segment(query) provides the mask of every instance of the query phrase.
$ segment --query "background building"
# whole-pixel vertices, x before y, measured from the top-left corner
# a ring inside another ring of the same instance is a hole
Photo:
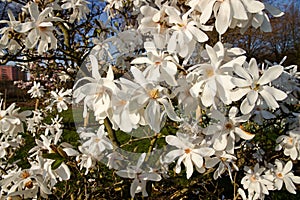
[[[8,65],[0,65],[0,81],[14,81],[21,80],[26,81],[27,79],[27,73],[22,71],[17,67]]]

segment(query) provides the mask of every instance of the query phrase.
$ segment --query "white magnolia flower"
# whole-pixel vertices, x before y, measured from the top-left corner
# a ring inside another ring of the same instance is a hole
[[[150,32],[153,37],[156,46],[160,49],[164,47],[167,41],[169,36],[168,31],[169,33],[168,22],[168,15],[166,14],[166,10],[167,6],[163,5],[162,7],[158,5],[159,9],[154,8],[148,5],[147,5],[140,7],[140,12],[144,17],[142,18],[138,28],[141,32],[143,34]]]
[[[286,156],[290,156],[292,160],[296,160],[296,159],[300,160],[300,129],[298,128],[295,129],[290,131],[289,130],[288,135],[290,136],[284,135],[279,136],[276,140],[277,143],[280,143],[276,146],[276,150],[278,151],[282,149],[284,149],[284,153]]]
[[[78,80],[74,86],[74,91],[73,98],[75,99],[75,103],[80,103],[83,99],[84,103],[83,117],[85,118],[88,113],[88,109],[94,111],[94,115],[96,116],[97,120],[104,120],[108,115],[108,111],[111,107],[111,97],[115,92],[116,86],[114,82],[114,75],[111,66],[109,68],[107,74],[105,78],[100,76],[98,64],[96,57],[92,55],[89,56],[91,62],[92,72],[92,77],[84,77]],[[89,81],[81,86],[81,82]]]
[[[235,18],[235,20],[248,21],[248,13],[257,13],[261,11],[265,8],[264,4],[258,1],[254,0],[206,0],[202,1],[198,0],[192,0],[189,4],[192,8],[202,12],[200,18],[200,22],[204,24],[211,18],[213,12],[216,20],[215,25],[217,31],[220,35],[224,34]]]
[[[115,173],[120,176],[122,176],[121,177],[134,179],[131,185],[130,192],[132,198],[134,198],[136,192],[137,193],[142,192],[143,197],[144,196],[148,196],[148,194],[146,190],[146,182],[149,181],[159,181],[161,180],[161,176],[158,174],[154,172],[150,171],[146,171],[141,168],[146,156],[146,153],[143,153],[139,158],[137,163],[134,167],[133,165],[128,166],[126,170],[120,170]]]
[[[7,20],[0,20],[0,24],[4,24],[4,23],[8,25],[0,29],[0,35],[2,35],[1,39],[0,40],[0,44],[8,48],[9,51],[14,51],[20,48],[21,47],[16,40],[12,39],[11,36],[11,35],[14,31],[14,29],[20,22],[16,20],[11,10],[7,10],[8,18],[9,16],[9,21]]]
[[[175,75],[177,74],[177,67],[175,63],[174,64],[175,58],[171,56],[166,54],[166,52],[160,51],[156,51],[155,43],[151,42],[145,42],[145,48],[147,52],[147,57],[139,57],[135,59],[130,63],[133,64],[147,64],[146,68],[143,72],[148,80],[154,81],[155,82],[160,81],[164,81],[171,86],[173,86],[177,85],[177,83],[175,79]]]
[[[245,62],[245,69],[241,66],[237,65],[234,66],[234,70],[237,75],[242,78],[233,77],[232,81],[237,87],[233,92],[231,96],[233,101],[237,101],[246,95],[246,98],[242,102],[240,107],[242,114],[247,114],[251,112],[254,108],[260,95],[271,109],[275,109],[279,107],[278,101],[284,100],[288,95],[284,92],[271,86],[270,87],[270,82],[276,79],[281,75],[283,71],[283,67],[279,65],[276,65],[267,69],[263,71],[261,76],[255,59],[253,57],[249,63]]]
[[[84,141],[82,145],[82,149],[84,149],[95,158],[100,158],[102,153],[106,150],[112,150],[113,148],[113,146],[111,142],[107,136],[107,132],[105,132],[104,127],[104,125],[101,125],[98,130],[96,134],[91,132],[84,132],[80,134],[80,136]]]
[[[160,132],[162,118],[164,115],[161,110],[163,106],[164,110],[169,118],[174,121],[179,121],[181,120],[177,115],[174,110],[173,106],[166,91],[166,88],[160,86],[146,79],[142,72],[138,69],[132,65],[131,70],[134,77],[135,82],[141,87],[134,92],[130,102],[130,110],[138,110],[136,111],[144,110],[144,116],[145,120],[152,129],[157,132]]]
[[[202,31],[201,31],[199,27],[197,27],[197,22],[192,19],[187,17],[189,16],[191,11],[186,12],[182,17],[182,18],[179,17],[181,13],[176,8],[172,7],[168,7],[168,9],[166,9],[166,12],[169,16],[169,22],[170,24],[174,24],[171,28],[173,31],[172,35],[168,42],[168,51],[171,52],[176,52],[182,57],[189,57],[194,50],[197,41],[202,43],[208,40],[208,36]]]
[[[175,170],[176,173],[180,173],[181,169],[181,162],[182,164],[182,161],[186,168],[186,174],[188,180],[192,175],[193,171],[193,166],[194,164],[197,170],[197,171],[202,172],[204,171],[204,163],[203,158],[206,157],[212,156],[215,152],[212,148],[208,147],[204,147],[198,146],[194,144],[195,138],[193,138],[188,135],[182,134],[178,132],[177,132],[176,136],[170,135],[166,136],[166,141],[169,145],[177,147],[179,149],[173,150],[171,151],[166,154],[163,160],[164,162],[169,163],[173,162],[177,157],[179,157],[176,165]]]
[[[141,120],[141,113],[134,111],[130,110],[130,107],[129,109],[132,93],[139,87],[131,84],[127,84],[130,83],[125,79],[121,78],[119,84],[120,82],[121,88],[117,88],[115,89],[115,93],[112,97],[112,105],[111,110],[112,114],[109,116],[111,120],[113,127],[113,129],[117,130],[119,128],[123,131],[128,133],[137,128],[139,123]]]
[[[243,186],[243,188],[248,190],[249,196],[251,193],[251,195],[260,197],[263,195],[267,195],[269,194],[269,190],[273,190],[273,184],[270,180],[263,178],[265,177],[261,174],[264,173],[265,169],[264,167],[259,167],[259,164],[257,163],[254,168],[253,171],[250,167],[246,166],[244,168],[245,173],[246,171],[246,176],[242,178],[241,182]]]
[[[234,154],[235,142],[240,138],[245,139],[243,140],[248,140],[252,139],[255,135],[243,130],[243,129],[240,123],[245,122],[249,119],[250,115],[243,115],[239,117],[236,116],[239,111],[237,107],[231,107],[231,108],[228,113],[228,117],[225,117],[220,111],[216,110],[210,111],[212,112],[208,115],[213,119],[218,120],[218,122],[216,123],[211,124],[206,128],[204,130],[204,134],[211,136],[213,138],[209,141],[213,143],[213,148],[217,151],[222,151],[226,149],[226,151],[231,152],[229,153]]]
[[[213,176],[215,180],[217,179],[227,170],[229,174],[231,180],[233,181],[232,176],[232,172],[231,174],[232,169],[230,165],[231,164],[234,170],[238,171],[239,170],[235,163],[234,163],[237,158],[234,156],[223,151],[221,153],[220,151],[215,153],[216,157],[209,157],[205,158],[205,167],[208,168],[212,168],[219,163],[218,167],[215,171],[213,175]]]
[[[1,188],[7,188],[7,197],[21,196],[24,198],[34,198],[39,192],[42,197],[46,198],[48,194],[51,194],[51,191],[45,180],[44,171],[43,169],[36,168],[32,168],[30,169],[26,169],[13,172],[3,176],[4,179],[1,180],[0,183]]]
[[[27,93],[29,93],[31,96],[31,98],[39,98],[43,96],[44,94],[44,87],[40,85],[39,81],[37,84],[36,81],[34,81],[34,84],[31,88]]]
[[[63,4],[61,6],[62,9],[72,9],[72,13],[70,16],[69,22],[72,23],[77,19],[78,23],[81,19],[86,19],[86,15],[90,12],[90,9],[88,7],[89,2],[84,0],[62,0]]]
[[[54,28],[52,21],[61,21],[61,19],[56,17],[50,17],[51,11],[52,13],[53,8],[48,7],[45,9],[40,13],[37,4],[33,2],[29,6],[29,12],[31,16],[31,21],[19,24],[15,29],[17,32],[24,33],[29,32],[25,43],[27,48],[31,49],[35,47],[35,46],[38,42],[40,40],[38,48],[38,53],[41,54],[46,51],[50,49],[56,49],[57,45],[57,40],[53,34]],[[50,48],[47,47],[50,42]]]
[[[233,19],[230,27],[232,28],[236,27],[236,26],[241,28],[241,32],[242,34],[246,32],[247,29],[251,26],[255,28],[255,29],[260,28],[261,31],[266,32],[271,32],[272,30],[272,28],[270,22],[269,15],[264,11],[266,11],[274,17],[280,17],[284,15],[284,13],[277,8],[265,2],[263,2],[265,9],[260,11],[256,13],[248,13],[248,20],[241,20]]]
[[[229,91],[235,86],[231,82],[231,78],[232,78],[231,74],[233,70],[233,66],[241,66],[245,62],[246,58],[245,56],[240,56],[228,62],[223,63],[223,56],[219,56],[218,54],[225,55],[225,51],[224,46],[220,43],[219,47],[222,47],[218,50],[216,50],[210,46],[206,44],[206,51],[210,59],[210,62],[196,65],[189,70],[193,72],[188,73],[188,79],[190,75],[191,76],[198,76],[197,82],[193,86],[190,90],[190,93],[195,97],[200,97],[202,104],[206,107],[212,106],[216,107],[215,97],[217,97],[225,104],[230,104],[231,102],[230,94]]]
[[[24,132],[24,129],[22,121],[25,121],[27,116],[31,114],[31,112],[29,111],[24,111],[20,113],[18,113],[18,112],[20,108],[15,109],[15,103],[11,104],[7,109],[3,110],[2,111],[2,107],[3,99],[0,99],[0,133],[4,134],[5,135],[15,136],[16,134],[20,132]]]
[[[292,171],[293,165],[292,161],[289,161],[285,164],[285,166],[283,162],[277,159],[275,161],[276,168],[274,165],[268,172],[268,174],[266,171],[266,177],[273,181],[277,190],[281,190],[283,183],[284,183],[287,190],[291,193],[296,194],[296,188],[294,184],[295,183],[300,184],[300,178],[299,176],[295,176]]]
[[[64,91],[64,88],[62,88],[58,93],[54,91],[51,91],[52,98],[52,102],[50,106],[51,107],[54,105],[52,104],[56,104],[58,113],[59,112],[63,112],[61,111],[66,110],[68,109],[68,105],[66,105],[71,103],[71,99],[70,97],[72,94],[72,89],[68,89]]]

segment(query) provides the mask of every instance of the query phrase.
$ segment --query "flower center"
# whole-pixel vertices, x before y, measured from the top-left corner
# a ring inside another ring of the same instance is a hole
[[[186,154],[188,154],[192,151],[190,150],[192,149],[188,148],[184,150]]]
[[[233,127],[234,126],[230,123],[227,123],[225,126],[225,127],[227,130],[231,130]]]
[[[160,66],[161,64],[161,62],[160,61],[156,61],[154,64],[156,65],[154,66]]]
[[[101,139],[99,138],[95,138],[94,141],[95,142],[97,143],[100,142]]]
[[[159,93],[158,89],[154,89],[150,90],[148,94],[149,94],[150,98],[155,99],[157,99],[159,97]]]
[[[39,30],[42,32],[46,32],[48,29],[48,27],[43,27],[39,26]]]
[[[211,68],[205,70],[207,77],[212,77],[214,74],[214,70]]]
[[[257,180],[256,176],[254,175],[253,174],[250,178],[251,182],[256,182]]]
[[[283,178],[283,174],[280,172],[276,174],[278,178]]]
[[[30,175],[31,174],[27,171],[25,171],[21,173],[21,178],[24,179],[28,178]]]
[[[59,101],[63,101],[64,99],[64,98],[59,96],[57,99]]]
[[[288,138],[288,143],[292,145],[293,143],[293,138],[291,137]]]

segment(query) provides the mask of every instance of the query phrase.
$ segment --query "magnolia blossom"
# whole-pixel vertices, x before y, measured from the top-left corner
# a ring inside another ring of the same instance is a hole
[[[287,156],[290,156],[292,160],[296,160],[296,159],[300,160],[300,129],[298,128],[295,129],[290,131],[289,130],[288,135],[290,136],[284,135],[279,136],[276,140],[277,143],[280,143],[276,146],[276,150],[278,151],[282,149],[284,150],[284,154]]]
[[[0,182],[1,189],[2,188],[7,190],[7,197],[11,197],[20,196],[26,199],[29,198],[34,198],[39,192],[42,197],[46,198],[48,194],[51,194],[51,190],[48,187],[47,182],[44,181],[44,171],[45,170],[32,168],[33,169],[26,169],[13,172],[11,172],[8,174],[3,176],[4,180],[3,178]]]
[[[49,49],[56,49],[57,44],[57,40],[53,34],[54,28],[52,21],[59,21],[62,19],[55,17],[51,17],[49,16],[53,9],[49,7],[45,9],[40,13],[38,9],[38,5],[35,3],[31,3],[29,6],[29,12],[31,16],[31,21],[19,24],[15,29],[17,32],[24,33],[29,32],[27,36],[27,38],[25,42],[26,46],[30,49],[34,47],[38,42],[40,40],[38,48],[38,53],[41,54]],[[50,42],[50,48],[47,47]]]
[[[271,109],[275,109],[279,107],[278,101],[283,100],[287,97],[286,93],[276,88],[269,86],[271,81],[275,80],[281,75],[283,71],[283,67],[279,65],[276,65],[265,70],[260,73],[262,73],[261,77],[255,58],[252,58],[249,63],[245,62],[245,68],[235,64],[234,69],[235,73],[242,78],[233,77],[232,81],[237,87],[233,92],[231,96],[233,101],[237,101],[246,95],[246,98],[242,102],[240,107],[242,114],[247,114],[251,112],[254,108],[260,95]]]
[[[148,57],[139,57],[135,59],[130,63],[133,64],[147,64],[147,67],[143,72],[148,80],[155,81],[164,81],[171,86],[173,86],[177,85],[177,83],[175,79],[175,75],[177,74],[177,67],[174,61],[177,61],[173,57],[166,54],[166,52],[156,51],[156,48],[154,43],[150,42],[145,42],[145,48],[147,52]]]
[[[190,56],[192,52],[193,52],[195,47],[196,41],[202,43],[208,40],[208,36],[202,31],[197,27],[197,23],[195,21],[188,17],[190,13],[191,12],[186,12],[180,19],[180,11],[179,11],[173,7],[169,7],[166,11],[166,12],[169,16],[169,21],[171,24],[175,24],[170,28],[174,31],[173,32],[168,44],[168,51],[171,52],[178,52],[181,57],[185,57]]]
[[[221,112],[217,110],[213,110],[209,115],[212,119],[215,119],[219,121],[216,123],[211,124],[206,128],[204,129],[204,133],[207,135],[213,137],[208,141],[213,143],[213,148],[218,151],[221,151],[226,149],[227,151],[233,154],[235,146],[235,141],[239,138],[235,137],[237,136],[245,140],[250,140],[256,135],[243,130],[241,123],[246,121],[249,119],[249,115],[243,115],[239,117],[236,116],[239,111],[237,107],[233,107],[229,110],[228,114],[228,118],[224,116]]]
[[[105,78],[100,76],[99,69],[97,60],[94,55],[90,55],[89,57],[91,61],[91,65],[92,69],[91,73],[92,77],[84,77],[78,80],[74,87],[74,92],[73,97],[76,103],[80,103],[83,99],[84,105],[83,117],[86,118],[89,108],[95,112],[94,114],[98,120],[104,120],[108,115],[108,111],[111,107],[111,97],[115,90],[116,86],[114,82],[114,75],[111,66],[109,68],[107,74]],[[82,81],[88,81],[88,83],[80,85]]]
[[[22,121],[25,121],[26,117],[32,112],[26,111],[22,111],[24,112],[18,113],[18,112],[20,108],[15,109],[15,103],[11,104],[7,109],[3,110],[2,111],[2,107],[3,99],[0,99],[0,133],[7,135],[13,136],[20,132],[24,132],[23,124]]]
[[[72,89],[68,89],[64,91],[64,88],[62,88],[58,93],[53,91],[51,91],[52,99],[53,99],[51,104],[50,107],[50,108],[54,105],[52,104],[56,104],[58,113],[59,112],[62,112],[63,110],[67,110],[68,108],[67,104],[70,104],[71,102],[71,100],[69,96],[72,94]]]
[[[291,193],[296,194],[296,188],[294,184],[295,183],[300,184],[300,178],[299,176],[295,176],[292,171],[293,165],[292,161],[288,161],[284,166],[284,163],[283,162],[277,159],[275,161],[276,168],[274,165],[268,172],[265,173],[268,175],[264,176],[268,178],[272,181],[273,181],[275,186],[277,190],[281,190],[283,183],[284,183],[287,190]]]
[[[200,97],[202,104],[206,107],[212,106],[216,107],[215,97],[217,97],[225,104],[231,104],[230,91],[234,86],[231,82],[231,73],[233,69],[233,66],[241,66],[245,62],[246,58],[245,56],[240,56],[226,63],[223,63],[223,56],[218,56],[218,54],[225,55],[225,50],[223,46],[224,45],[220,45],[221,49],[217,50],[213,49],[210,45],[206,45],[206,51],[210,59],[210,62],[196,65],[189,70],[191,71],[187,76],[198,76],[197,81],[190,90],[190,93],[195,97]]]
[[[110,110],[112,114],[109,116],[111,120],[114,129],[118,129],[119,127],[122,131],[130,133],[132,130],[133,129],[137,128],[142,119],[142,113],[137,112],[130,109],[130,103],[132,95],[137,88],[138,90],[138,86],[134,84],[129,84],[131,83],[125,80],[127,79],[120,79],[119,84],[120,82],[121,88],[116,88],[115,93],[112,97],[112,105],[111,110]]]
[[[167,41],[169,36],[168,33],[169,31],[168,26],[168,15],[166,14],[166,10],[167,6],[163,5],[164,6],[157,6],[161,9],[156,9],[148,5],[147,5],[140,7],[140,11],[143,16],[139,25],[138,29],[144,34],[150,32],[153,37],[155,44],[158,48],[163,48],[165,45]]]
[[[29,93],[31,96],[31,98],[39,98],[43,96],[44,95],[44,91],[42,90],[45,90],[43,86],[41,86],[39,82],[37,84],[36,81],[34,81],[34,85],[31,88],[27,93]]]
[[[62,9],[72,9],[73,12],[72,13],[70,16],[70,20],[69,18],[70,23],[73,23],[76,19],[79,21],[82,19],[86,19],[86,16],[90,11],[88,7],[89,2],[84,0],[62,0],[63,4],[61,6]]]
[[[192,0],[189,4],[192,8],[198,10],[202,13],[200,17],[200,22],[204,24],[208,21],[213,12],[216,20],[215,25],[217,31],[220,35],[224,34],[233,21],[233,19],[243,21],[248,21],[248,13],[258,13],[264,9],[264,4],[258,1],[254,0],[224,0],[220,1],[218,0],[204,1],[196,0]]]
[[[0,44],[8,48],[8,50],[13,52],[21,47],[16,40],[12,39],[11,37],[14,32],[14,29],[20,22],[16,20],[11,10],[7,10],[8,18],[9,16],[9,21],[7,20],[0,20],[0,24],[2,24],[6,23],[8,26],[0,29],[0,33],[2,36],[0,40]]]
[[[149,181],[159,181],[161,180],[161,176],[158,174],[154,172],[150,171],[146,171],[141,168],[146,156],[146,153],[143,153],[139,158],[137,163],[135,166],[133,165],[128,166],[126,170],[120,170],[115,173],[120,176],[122,176],[121,177],[134,179],[131,185],[130,190],[131,197],[134,198],[136,192],[137,193],[142,192],[143,196],[148,196],[148,194],[146,190],[146,182]]]
[[[177,80],[178,86],[175,88],[174,93],[178,98],[178,106],[179,104],[182,108],[183,112],[186,116],[188,116],[196,110],[199,103],[199,101],[197,97],[192,96],[191,92],[190,94],[190,89],[191,89],[194,83],[193,80],[189,80],[186,76],[181,78],[180,78]]]
[[[171,151],[166,154],[163,160],[163,161],[167,163],[171,163],[173,161],[178,157],[179,157],[176,165],[175,170],[176,173],[180,173],[181,169],[181,162],[182,164],[182,161],[186,168],[186,175],[188,180],[192,175],[193,173],[193,166],[194,164],[198,172],[204,172],[204,162],[202,158],[212,156],[215,152],[213,148],[207,147],[198,146],[194,143],[195,139],[187,135],[177,132],[176,136],[170,135],[166,136],[166,142],[170,145],[177,147],[179,149],[173,150]]]
[[[131,66],[131,71],[134,77],[134,80],[140,85],[139,89],[135,91],[130,102],[130,110],[140,110],[145,108],[144,113],[144,117],[146,121],[153,130],[160,133],[162,117],[165,115],[161,111],[161,106],[163,106],[164,110],[169,118],[174,121],[179,121],[181,120],[177,115],[174,110],[173,106],[169,98],[167,93],[165,92],[165,88],[150,81],[146,79],[142,72],[135,67]]]
[[[270,25],[270,20],[268,14],[264,11],[266,11],[274,17],[280,17],[284,15],[284,13],[277,8],[276,8],[269,4],[265,2],[263,3],[265,8],[265,9],[260,11],[256,13],[249,13],[248,16],[249,19],[244,21],[240,20],[233,19],[230,27],[233,28],[236,26],[239,27],[241,27],[241,32],[242,34],[246,32],[247,29],[251,26],[255,28],[255,29],[260,28],[261,31],[266,32],[271,32],[272,30],[271,23]]]
[[[269,190],[273,190],[274,187],[272,182],[264,177],[262,174],[263,172],[264,174],[265,168],[263,167],[259,167],[259,164],[257,163],[254,168],[253,171],[250,167],[246,166],[244,168],[245,173],[246,171],[246,176],[242,178],[241,182],[243,186],[243,188],[248,190],[249,196],[250,194],[253,198],[254,199],[262,198],[264,195],[268,195],[269,194]]]
[[[85,149],[88,153],[89,154],[93,155],[93,157],[98,158],[100,158],[101,154],[107,149],[108,150],[112,150],[113,148],[113,146],[111,142],[107,137],[107,133],[104,130],[104,125],[101,125],[98,130],[96,134],[91,132],[84,132],[80,134],[80,136],[84,141],[82,145],[82,149]]]
[[[235,163],[234,163],[237,158],[234,156],[225,152],[226,151],[220,151],[215,153],[216,157],[209,157],[205,158],[205,167],[208,168],[212,168],[216,165],[219,164],[213,175],[213,176],[215,180],[217,179],[227,170],[229,174],[231,180],[233,181],[232,176],[232,172],[231,174],[232,169],[230,165],[231,164],[234,170],[235,169],[237,171],[239,170]]]

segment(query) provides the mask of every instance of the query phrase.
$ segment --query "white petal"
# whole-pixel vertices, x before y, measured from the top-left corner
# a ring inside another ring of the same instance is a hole
[[[174,161],[177,157],[182,155],[184,154],[184,150],[180,149],[175,149],[177,150],[170,151],[170,152],[165,155],[167,156],[165,156],[163,161],[167,163],[170,163]]]
[[[186,172],[187,178],[188,179],[192,176],[193,172],[193,166],[190,156],[191,155],[187,156],[183,162],[184,162],[186,168]]]
[[[283,71],[283,67],[279,65],[275,66],[274,66],[265,71],[264,72],[262,76],[260,78],[257,83],[261,85],[267,84],[268,83],[276,79],[281,75]]]
[[[223,1],[220,5],[220,7],[217,15],[216,20],[215,26],[217,31],[220,35],[224,34],[228,28],[229,27],[231,18],[232,12],[229,1]]]
[[[247,13],[246,15],[246,11],[243,5],[240,0],[231,0],[231,5],[233,9],[233,17],[240,20],[247,20],[248,18]]]

